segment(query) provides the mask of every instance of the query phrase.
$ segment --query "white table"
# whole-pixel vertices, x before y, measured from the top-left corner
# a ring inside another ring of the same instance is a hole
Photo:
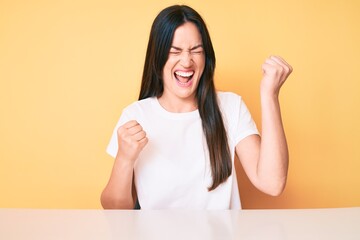
[[[129,240],[133,239],[180,240],[198,239],[196,240],[217,239],[225,240],[230,239],[268,239],[299,239],[303,240],[312,239],[339,239],[343,240],[352,239],[360,240],[360,208],[339,208],[335,209],[272,210],[211,211],[169,210],[151,211],[139,210],[40,210],[18,209],[0,209],[0,240],[21,239],[44,239],[48,240],[55,239],[124,239]]]

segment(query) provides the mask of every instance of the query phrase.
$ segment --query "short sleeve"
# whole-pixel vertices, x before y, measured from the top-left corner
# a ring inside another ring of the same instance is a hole
[[[115,158],[117,154],[118,148],[118,144],[117,131],[119,127],[130,120],[130,119],[126,111],[127,110],[124,110],[119,119],[114,129],[109,143],[107,147],[106,152],[111,156]]]
[[[223,115],[223,120],[227,129],[227,132],[233,146],[236,146],[241,140],[250,135],[259,135],[259,132],[255,123],[246,105],[241,96],[237,95],[236,93],[228,92],[218,92],[218,97],[220,105],[221,110]]]
[[[234,134],[235,138],[235,142],[236,144],[240,142],[241,140],[250,135],[255,135],[253,134],[259,135],[259,132],[255,123],[245,103],[241,97],[239,97],[238,109],[235,111],[238,115],[236,119],[238,120],[235,124],[235,130]]]

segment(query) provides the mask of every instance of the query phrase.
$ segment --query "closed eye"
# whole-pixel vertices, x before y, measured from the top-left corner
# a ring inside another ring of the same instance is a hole
[[[194,50],[189,53],[193,54],[197,54],[196,55],[204,53],[203,52],[203,50]]]
[[[181,51],[170,51],[169,53],[173,55],[177,55],[181,54]]]
[[[204,50],[203,49],[202,44],[200,44],[190,49],[189,50],[188,52],[193,55],[198,55],[203,54]],[[169,54],[174,55],[180,55],[183,51],[184,50],[178,47],[172,46],[171,45],[171,50],[170,48]]]
[[[203,49],[202,45],[198,45],[196,46],[191,49],[190,48],[190,53],[193,54],[202,54],[203,53]]]
[[[181,48],[176,47],[172,46],[169,53],[173,55],[177,55],[181,54],[182,50]]]

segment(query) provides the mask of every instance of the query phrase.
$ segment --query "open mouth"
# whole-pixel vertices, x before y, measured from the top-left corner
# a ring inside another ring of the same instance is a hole
[[[174,75],[178,83],[182,86],[186,86],[190,85],[192,78],[194,75],[194,71],[175,71]]]

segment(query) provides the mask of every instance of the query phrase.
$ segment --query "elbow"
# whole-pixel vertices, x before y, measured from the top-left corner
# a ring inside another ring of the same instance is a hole
[[[115,205],[111,203],[113,202],[105,192],[102,192],[100,199],[100,202],[104,210],[105,209],[113,209],[113,207],[111,206]]]
[[[134,207],[134,203],[131,201],[133,200],[125,199],[119,196],[115,196],[111,195],[104,191],[101,195],[100,200],[101,204],[104,209],[133,209]]]
[[[268,190],[266,193],[271,196],[276,197],[280,196],[283,192],[285,188],[285,185],[281,186],[273,187],[273,188]]]
[[[282,179],[266,184],[264,187],[263,186],[260,190],[266,194],[275,197],[277,197],[281,195],[285,189],[286,183],[286,178]]]
[[[109,198],[103,193],[102,193],[100,198],[100,202],[104,210],[105,209],[113,209],[110,207],[114,204],[111,204],[111,202]]]

